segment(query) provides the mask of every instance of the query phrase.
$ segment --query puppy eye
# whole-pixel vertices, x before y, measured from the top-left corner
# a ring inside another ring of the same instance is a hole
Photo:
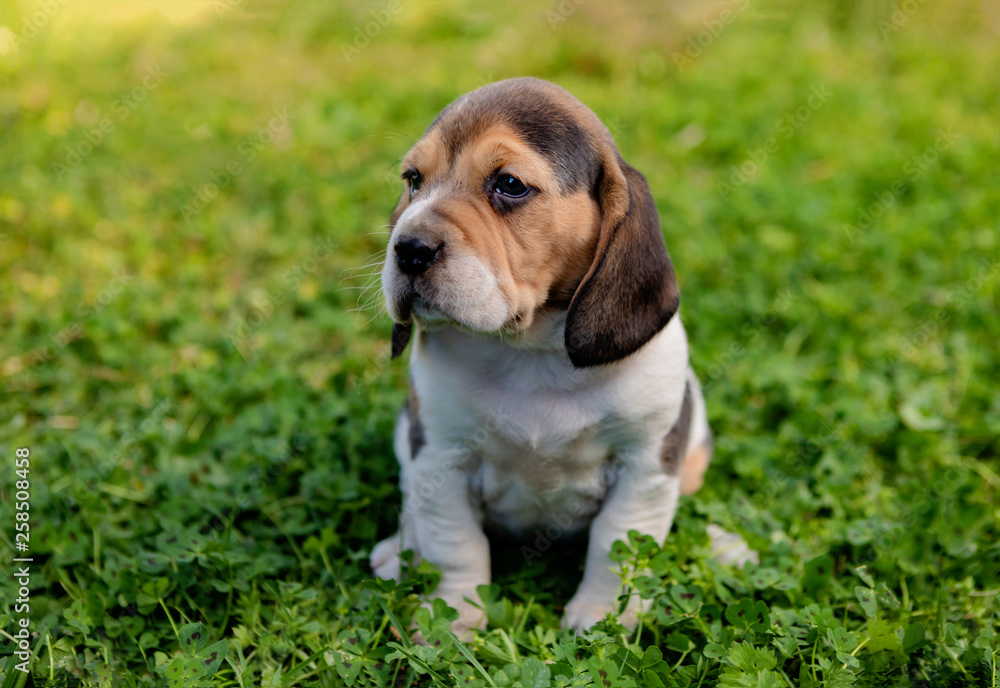
[[[423,179],[421,174],[416,169],[410,169],[403,172],[402,177],[408,184],[409,188],[409,197],[411,199],[421,186]]]
[[[527,195],[529,189],[521,180],[514,176],[509,174],[500,174],[497,179],[493,190],[508,197],[517,198]]]

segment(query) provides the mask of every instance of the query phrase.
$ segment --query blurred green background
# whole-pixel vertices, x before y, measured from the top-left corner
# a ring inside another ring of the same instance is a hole
[[[871,642],[845,674],[860,685],[996,685],[996,637],[978,650],[972,640],[997,625],[1000,381],[1000,9],[995,2],[784,1],[490,4],[447,0],[372,2],[0,2],[0,558],[14,553],[14,448],[30,448],[32,681],[68,685],[343,685],[453,685],[469,663],[462,653],[390,656],[395,616],[407,623],[431,571],[406,586],[371,587],[365,557],[374,543],[394,530],[398,497],[390,438],[395,413],[405,397],[405,363],[388,361],[390,323],[380,305],[376,272],[390,211],[400,191],[398,161],[440,109],[463,92],[501,78],[531,74],[560,83],[593,109],[611,129],[625,158],[649,178],[683,293],[682,312],[718,442],[705,489],[683,505],[678,523],[717,522],[746,536],[768,562],[789,561],[799,577],[804,562],[828,555],[835,571],[822,590],[731,584],[801,620],[814,603],[864,640],[865,616],[854,593],[860,562],[903,601],[884,616],[900,638],[919,621],[928,641],[912,653]],[[471,646],[489,673],[507,663],[559,659],[559,612],[575,585],[579,563],[545,559],[525,568],[516,549],[499,556],[490,631]],[[660,644],[678,685],[712,685],[726,663],[665,645],[654,619],[637,645]],[[0,627],[13,634],[15,581],[0,575]],[[832,675],[793,652],[779,667],[834,686]],[[626,652],[626,638],[577,640],[583,657]],[[704,546],[677,551],[679,571],[708,573]],[[11,641],[0,640],[0,672],[11,678]]]

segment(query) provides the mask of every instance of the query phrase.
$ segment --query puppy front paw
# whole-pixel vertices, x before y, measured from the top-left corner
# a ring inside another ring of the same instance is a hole
[[[466,594],[458,596],[454,594],[444,597],[440,597],[447,605],[458,612],[458,618],[452,621],[450,625],[451,632],[462,641],[470,641],[475,630],[485,630],[487,623],[486,611],[464,600],[466,597],[474,601],[479,595],[474,591]],[[419,629],[413,635],[412,640],[417,643],[427,645],[427,641]],[[433,599],[423,601],[422,606],[429,610],[433,610]],[[434,595],[435,599],[440,596]]]
[[[605,617],[609,613],[614,611],[614,606],[607,600],[592,600],[578,594],[574,596],[566,606],[563,622],[563,626],[572,630],[578,634],[590,628]]]
[[[616,615],[620,605],[618,599],[612,595],[606,596],[578,591],[566,606],[562,627],[573,629],[578,634],[589,629],[599,621],[603,620],[609,612]],[[630,630],[634,630],[638,624],[639,613],[648,609],[650,605],[649,601],[640,599],[637,595],[632,595],[629,600],[624,610],[618,619],[621,624]]]
[[[711,543],[711,549],[713,557],[722,564],[734,566],[741,569],[748,563],[759,564],[759,556],[757,552],[751,549],[744,539],[737,534],[729,532],[714,524],[708,524],[707,530]]]
[[[459,618],[452,622],[452,632],[461,640],[465,641],[470,640],[475,630],[485,630],[487,623],[487,619],[485,610],[477,607],[463,600],[459,603],[455,604],[449,601],[449,605],[456,609],[459,613]],[[476,599],[476,593],[467,596],[471,599]]]
[[[382,579],[399,581],[401,576],[401,568],[399,556],[400,552],[400,536],[398,532],[392,536],[378,543],[373,549],[370,556],[370,565],[375,576]]]

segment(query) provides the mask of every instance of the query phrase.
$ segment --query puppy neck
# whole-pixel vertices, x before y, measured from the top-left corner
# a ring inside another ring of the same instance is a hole
[[[415,334],[415,353],[420,350],[427,352],[431,350],[451,356],[456,361],[473,358],[482,363],[497,362],[507,359],[514,359],[524,362],[526,356],[550,359],[565,359],[566,364],[571,367],[565,347],[566,310],[543,308],[536,312],[529,326],[522,330],[506,329],[499,332],[479,332],[454,324],[424,327],[418,322]]]
[[[567,313],[566,309],[543,307],[536,311],[529,326],[523,330],[517,331],[510,338],[504,337],[509,340],[510,345],[518,348],[551,351],[565,350],[564,339]]]

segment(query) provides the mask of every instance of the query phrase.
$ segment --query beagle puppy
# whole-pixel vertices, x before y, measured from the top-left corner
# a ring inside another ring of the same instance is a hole
[[[411,395],[396,424],[394,447],[400,465],[403,500],[399,532],[374,547],[370,562],[377,577],[399,579],[401,551],[408,549],[441,568],[441,581],[434,594],[459,611],[456,634],[484,625],[475,588],[490,582],[490,553],[486,531],[497,530],[533,542],[539,533],[558,538],[590,528],[583,582],[565,609],[565,626],[586,630],[616,608],[620,581],[608,556],[613,543],[633,529],[662,540],[668,535],[680,495],[698,490],[712,453],[712,439],[700,386],[688,363],[687,337],[678,315],[679,291],[653,199],[644,176],[622,159],[609,132],[595,114],[561,87],[536,78],[517,78],[487,85],[457,99],[440,113],[401,163],[405,188],[391,217],[391,231],[382,272],[382,290],[393,322],[393,357],[410,344]],[[622,621],[634,625],[639,608],[633,596]]]

